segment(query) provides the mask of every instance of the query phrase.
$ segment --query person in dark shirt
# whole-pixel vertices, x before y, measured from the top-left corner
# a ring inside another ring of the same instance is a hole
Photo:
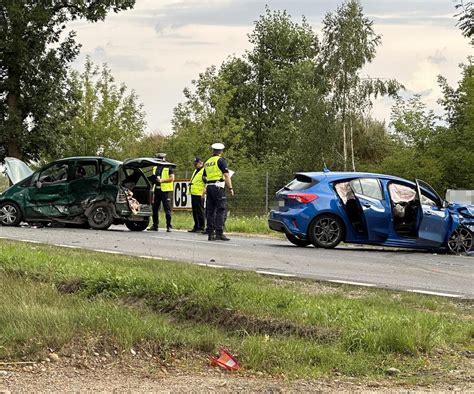
[[[230,193],[233,197],[234,194],[230,175],[226,160],[222,157],[224,145],[220,143],[212,144],[213,156],[207,160],[204,166],[203,178],[206,184],[205,193],[207,197],[206,205],[208,229],[208,241],[218,240],[227,241],[230,239],[223,234],[226,211],[226,201],[225,186],[227,186]]]
[[[154,195],[152,213],[153,224],[150,230],[153,231],[158,231],[159,219],[159,209],[162,204],[165,212],[167,232],[171,232],[172,226],[171,196],[173,191],[174,175],[173,167],[156,165],[153,169],[153,175],[150,176],[149,179],[153,185]],[[164,162],[166,158],[166,154],[162,153],[157,154],[157,159]]]

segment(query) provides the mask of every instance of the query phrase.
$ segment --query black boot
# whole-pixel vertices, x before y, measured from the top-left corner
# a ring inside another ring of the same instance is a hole
[[[212,232],[208,234],[208,241],[212,241],[216,240],[216,234],[215,236],[214,232]]]
[[[229,241],[230,239],[226,236],[223,234],[217,234],[215,238],[216,240],[225,241]]]

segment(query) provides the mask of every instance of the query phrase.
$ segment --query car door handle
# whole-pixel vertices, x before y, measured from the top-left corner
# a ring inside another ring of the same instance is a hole
[[[362,205],[367,208],[370,208],[371,206],[371,204],[367,203],[363,203]]]
[[[431,215],[434,213],[431,211],[426,211],[425,214],[427,215]]]

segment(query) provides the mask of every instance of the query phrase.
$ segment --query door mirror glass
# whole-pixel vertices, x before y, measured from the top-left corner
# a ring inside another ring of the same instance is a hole
[[[42,186],[42,182],[38,181],[37,181],[35,185],[36,185],[36,188],[40,189]]]

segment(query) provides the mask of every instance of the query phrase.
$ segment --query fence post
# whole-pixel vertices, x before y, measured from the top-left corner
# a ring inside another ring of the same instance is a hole
[[[266,174],[265,183],[265,213],[267,214],[269,211],[269,174],[267,170]]]

